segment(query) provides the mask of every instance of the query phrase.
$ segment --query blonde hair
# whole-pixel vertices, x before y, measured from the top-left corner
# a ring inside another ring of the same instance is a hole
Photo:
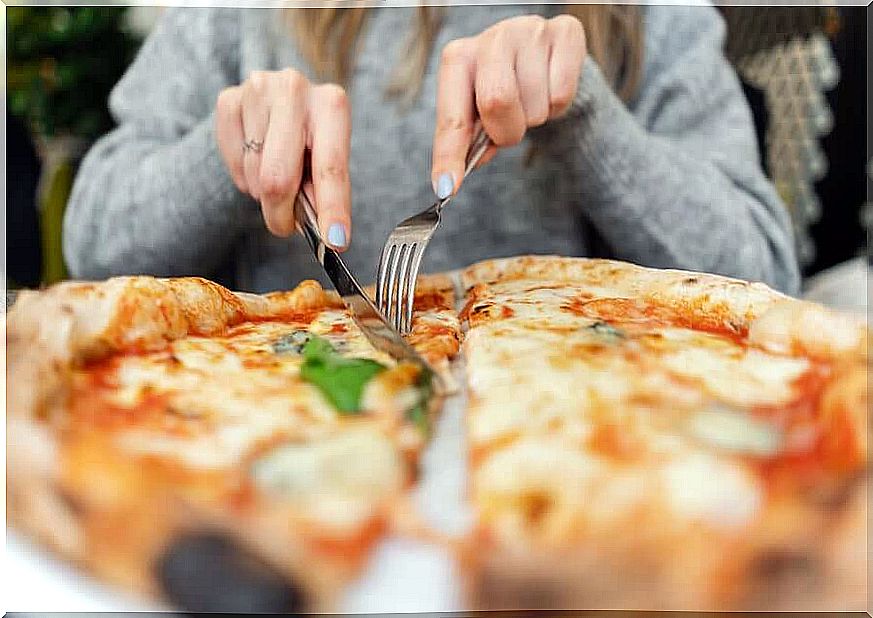
[[[588,52],[599,65],[616,92],[626,101],[634,96],[640,80],[642,63],[642,19],[637,6],[599,5],[565,5],[564,12],[579,18],[585,29]],[[340,8],[287,9],[287,14],[299,49],[320,79],[346,85],[354,69],[354,62],[361,31],[364,26],[368,9],[364,7]],[[420,6],[417,12],[416,27],[407,37],[405,51],[400,62],[395,65],[392,78],[387,90],[387,95],[409,102],[418,94],[445,11],[440,7]]]

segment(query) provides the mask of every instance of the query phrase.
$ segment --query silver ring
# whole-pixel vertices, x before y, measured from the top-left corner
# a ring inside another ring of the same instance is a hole
[[[263,141],[253,140],[246,140],[243,145],[243,151],[251,151],[256,153],[260,153],[262,151],[264,143]]]

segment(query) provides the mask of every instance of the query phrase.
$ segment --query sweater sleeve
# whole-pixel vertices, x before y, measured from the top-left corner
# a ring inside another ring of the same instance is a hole
[[[74,277],[100,278],[121,274],[144,273],[161,276],[207,274],[227,257],[227,250],[239,234],[243,222],[258,209],[236,189],[220,157],[214,135],[212,114],[219,91],[238,80],[239,12],[210,9],[167,9],[130,68],[111,93],[109,107],[118,127],[96,142],[81,164],[65,214],[64,229],[64,255]]]
[[[678,7],[660,6],[647,8],[644,76],[632,113],[612,91],[595,62],[586,59],[574,113],[542,128],[544,147],[564,150],[553,154],[565,158],[579,184],[586,216],[614,257],[651,266],[700,270],[765,282],[787,293],[796,293],[800,284],[788,212],[761,169],[753,121],[736,75],[722,53],[725,26],[715,8],[704,6]]]

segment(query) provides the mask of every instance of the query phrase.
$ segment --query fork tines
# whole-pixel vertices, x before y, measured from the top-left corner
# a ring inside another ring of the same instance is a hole
[[[390,323],[403,334],[408,333],[412,323],[415,287],[422,256],[430,240],[440,223],[441,210],[451,198],[449,195],[423,211],[401,222],[392,232],[382,250],[376,284],[376,305]],[[477,121],[472,142],[467,155],[464,178],[466,178],[492,144],[480,123]]]
[[[385,245],[377,274],[376,291],[376,304],[388,320],[402,333],[407,333],[411,327],[416,283],[421,260],[430,234],[426,237],[410,242],[390,242]]]

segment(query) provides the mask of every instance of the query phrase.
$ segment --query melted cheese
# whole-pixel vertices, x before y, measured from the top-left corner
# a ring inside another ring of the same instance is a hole
[[[563,440],[554,438],[543,439],[525,438],[496,451],[483,462],[474,475],[474,498],[480,519],[488,523],[504,539],[522,543],[530,539],[560,545],[570,539],[610,530],[618,523],[631,521],[645,506],[656,504],[659,499],[656,478],[647,471],[616,467],[611,463]]]
[[[290,443],[273,449],[254,464],[251,474],[257,485],[275,499],[289,502],[319,523],[339,527],[359,524],[361,520],[372,515],[382,502],[401,489],[404,480],[403,465],[396,448],[381,433],[371,430],[354,430],[309,443]]]
[[[582,449],[554,439],[545,440],[523,439],[496,451],[484,460],[474,474],[474,499],[480,519],[503,539],[514,543],[534,541],[561,545],[572,539],[601,534],[609,536],[634,521],[681,530],[685,522],[695,522],[717,530],[735,529],[750,525],[758,515],[764,503],[763,490],[759,481],[740,465],[702,452],[686,449],[661,462],[654,460],[640,467],[617,466]]]
[[[624,410],[662,403],[676,410],[696,410],[704,404],[705,396],[698,391],[675,383],[668,374],[655,368],[645,373],[629,358],[624,347],[611,338],[585,326],[572,333],[560,334],[501,323],[495,323],[476,328],[468,335],[465,349],[469,368],[468,385],[477,402],[469,419],[470,438],[474,443],[485,442],[518,432],[535,433],[559,427],[563,433],[581,439],[591,432],[592,415],[598,415],[598,421],[619,421]]]
[[[240,373],[243,369],[243,361],[240,355],[229,353],[226,346],[216,340],[190,338],[177,341],[173,346],[173,357],[187,369],[201,371],[205,373]]]
[[[691,433],[705,444],[721,449],[738,453],[765,457],[776,455],[781,449],[784,439],[781,431],[771,423],[765,420],[756,418],[751,414],[743,411],[725,409],[719,406],[713,406],[694,415],[689,419],[688,428]]]
[[[662,473],[668,501],[676,516],[705,523],[718,528],[736,528],[750,524],[761,508],[763,497],[759,482],[748,472],[736,464],[704,453],[695,452],[671,462],[664,468]]]
[[[223,470],[238,464],[253,445],[272,436],[278,425],[270,426],[259,424],[225,424],[214,431],[195,436],[173,436],[164,432],[135,429],[121,433],[116,439],[116,443],[132,454],[171,459],[189,467],[204,470]]]
[[[506,542],[561,543],[601,533],[608,539],[629,522],[643,521],[671,535],[692,521],[714,529],[742,528],[754,522],[764,502],[762,481],[736,457],[769,457],[779,453],[784,438],[775,427],[751,414],[750,408],[788,404],[799,395],[794,383],[811,368],[807,360],[771,354],[743,344],[734,337],[663,324],[671,318],[669,312],[650,318],[645,306],[639,305],[630,321],[609,317],[606,324],[581,308],[588,298],[602,295],[604,312],[610,307],[608,291],[514,280],[479,289],[470,309],[471,329],[464,343],[471,400],[468,422],[469,439],[478,456],[473,474],[474,502],[482,520],[496,536]]]
[[[294,351],[277,353],[273,344],[300,329],[298,325],[276,322],[240,324],[222,338],[188,337],[171,342],[168,350],[159,353],[119,357],[115,369],[109,377],[113,384],[103,392],[106,400],[119,407],[135,410],[152,395],[161,396],[163,404],[157,418],[134,415],[126,426],[116,429],[118,444],[132,453],[170,458],[192,467],[216,469],[234,466],[255,446],[280,436],[292,438],[310,437],[334,430],[345,421],[316,387],[301,380],[299,373],[302,357]],[[397,368],[390,368],[368,384],[363,401],[365,415],[358,418],[388,427],[403,422],[403,412],[419,394],[407,384],[415,377],[405,378]],[[372,358],[392,367],[392,361],[373,349],[354,324],[342,312],[326,311],[318,316],[310,329],[333,341],[345,355]],[[167,430],[181,425],[182,430]]]
[[[737,406],[774,405],[786,404],[797,396],[792,383],[810,368],[807,359],[778,357],[755,349],[735,350],[715,350],[702,347],[689,347],[666,354],[660,358],[665,367],[680,377],[696,379],[717,399]]]

